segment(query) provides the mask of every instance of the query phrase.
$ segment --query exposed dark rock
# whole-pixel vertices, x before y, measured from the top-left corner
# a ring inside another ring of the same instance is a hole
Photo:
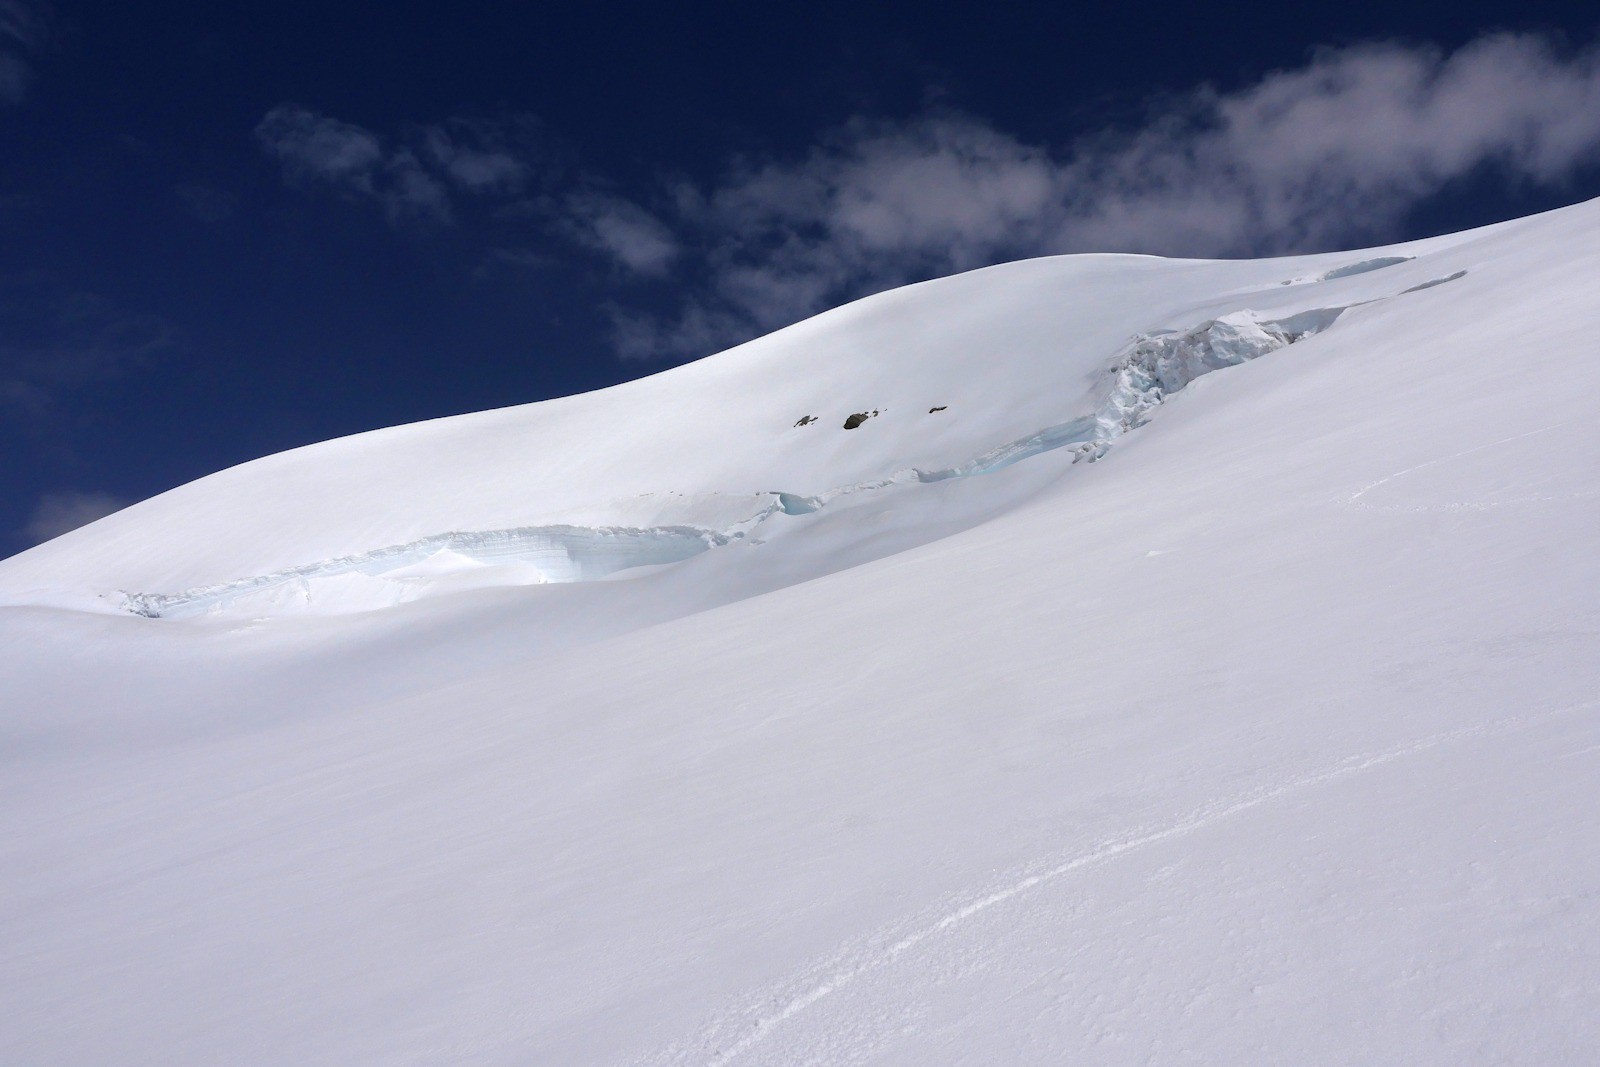
[[[812,415],[807,415],[798,420],[794,425],[796,427],[802,427],[818,421],[816,416]]]
[[[946,410],[948,406],[936,406],[929,409],[930,414]]]
[[[861,425],[875,413],[860,412],[850,415],[843,424],[843,428],[847,430],[853,430]]]

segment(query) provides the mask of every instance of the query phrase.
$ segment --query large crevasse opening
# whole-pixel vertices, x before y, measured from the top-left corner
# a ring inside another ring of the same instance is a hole
[[[1170,396],[1205,374],[1256,359],[1329,327],[1346,308],[1310,310],[1281,320],[1263,320],[1246,310],[1205,322],[1185,331],[1138,336],[1107,370],[1110,382],[1095,410],[991,449],[967,463],[951,468],[915,472],[918,480],[927,482],[986,474],[1049,451],[1071,447],[1077,459],[1093,460],[1102,456],[1117,437],[1141,425]]]

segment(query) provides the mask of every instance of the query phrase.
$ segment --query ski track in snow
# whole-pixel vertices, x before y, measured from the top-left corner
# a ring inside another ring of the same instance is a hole
[[[1426,504],[1380,504],[1365,500],[1367,494],[1407,475],[1454,461],[1514,442],[1567,427],[1571,422],[1564,422],[1514,435],[1420,463],[1395,472],[1361,487],[1346,500],[1346,504],[1361,510],[1410,513],[1486,511],[1509,507],[1589,498],[1600,494],[1600,489],[1590,489],[1555,495],[1531,495],[1498,501],[1456,501]]]
[[[1016,877],[880,947],[847,949],[804,973],[822,976],[820,980],[801,978],[786,984],[810,986],[774,1012],[743,1023],[726,1020],[710,1025],[690,1049],[670,1049],[645,1063],[701,1062],[718,1067],[734,1062],[771,1036],[780,1026],[870,973],[890,965],[925,942],[981,914],[1062,877],[1198,831],[1281,798],[1371,770],[1455,742],[1522,730],[1564,715],[1600,705],[1600,700],[1592,700],[1447,731],[1368,755],[1350,757],[1331,767],[1196,809],[1178,821],[1159,829],[1145,830],[1103,842],[1085,852],[1077,853],[1041,871]],[[725,1048],[715,1048],[730,1031],[744,1035]],[[878,944],[889,939],[881,936],[867,939]]]

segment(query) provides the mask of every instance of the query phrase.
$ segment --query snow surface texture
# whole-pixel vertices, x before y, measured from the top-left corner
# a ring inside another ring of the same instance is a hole
[[[1071,256],[997,267],[873,297],[692,365],[596,394],[360,435],[225,470],[0,563],[0,1062],[509,1063],[1582,1063],[1600,1040],[1600,557],[1600,363],[1600,203],[1474,232],[1366,252],[1245,263]]]

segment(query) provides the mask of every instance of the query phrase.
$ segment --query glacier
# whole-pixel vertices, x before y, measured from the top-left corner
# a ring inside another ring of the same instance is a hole
[[[623,570],[674,563],[726,542],[729,538],[716,532],[686,527],[581,529],[567,525],[478,532],[453,532],[360,554],[171,594],[126,593],[127,610],[148,618],[181,618],[232,607],[242,601],[257,608],[262,595],[289,586],[308,604],[314,590],[327,580],[358,576],[396,584],[423,583],[443,573],[489,567],[511,572],[510,582],[535,584],[600,580]]]
[[[323,608],[327,599],[340,611],[377,609],[439,591],[458,591],[466,584],[454,579],[463,571],[480,571],[472,588],[488,584],[539,584],[596,581],[629,571],[675,563],[748,536],[760,537],[765,521],[774,515],[812,515],[835,499],[864,491],[988,474],[1057,449],[1070,448],[1072,461],[1101,459],[1117,437],[1143,424],[1164,400],[1204,374],[1258,358],[1329,327],[1346,308],[1303,311],[1280,321],[1262,321],[1245,309],[1180,332],[1137,339],[1110,367],[1111,382],[1094,411],[991,449],[964,464],[938,470],[906,469],[877,480],[837,487],[808,497],[779,491],[757,511],[724,531],[684,526],[643,528],[549,526],[439,534],[404,544],[173,593],[123,592],[123,605],[129,612],[148,618],[184,618],[225,611],[276,612]],[[498,568],[493,577],[480,573],[486,567]]]
[[[1586,1063],[1600,1037],[1600,856],[1592,814],[1600,797],[1600,448],[1592,338],[1600,332],[1600,202],[1398,246],[1275,259],[1206,261],[1086,254],[1003,264],[872,296],[703,360],[606,390],[344,437],[215,472],[0,563],[0,1061],[15,1062],[786,1064],[790,1063]]]

